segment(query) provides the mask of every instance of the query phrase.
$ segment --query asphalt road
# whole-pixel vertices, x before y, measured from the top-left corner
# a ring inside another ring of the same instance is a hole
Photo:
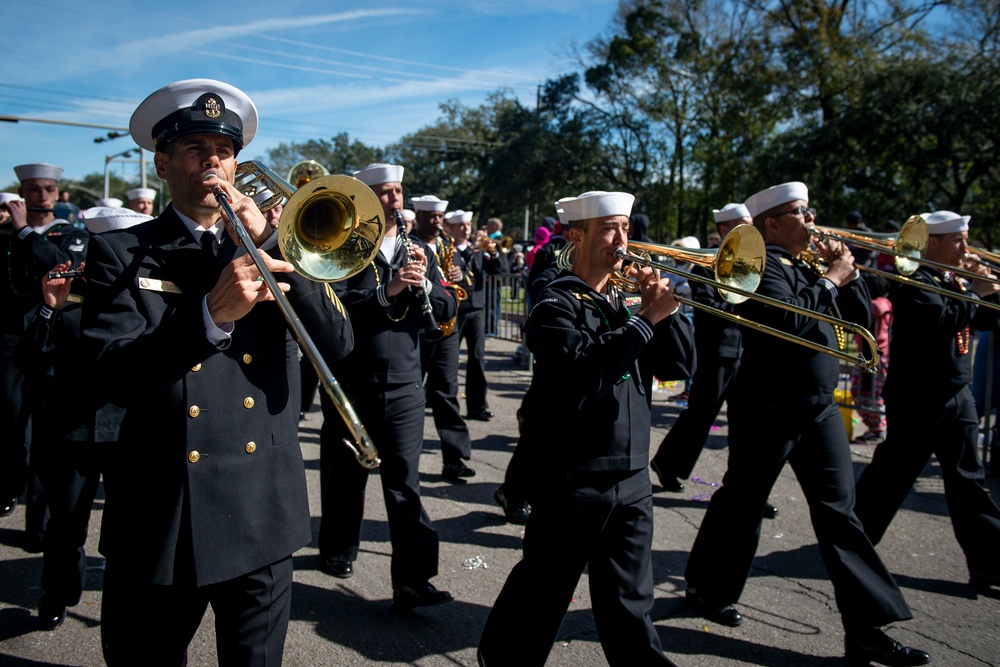
[[[296,553],[292,620],[286,644],[285,665],[418,665],[424,667],[475,666],[475,647],[486,616],[511,567],[519,560],[523,527],[505,523],[493,499],[516,439],[516,411],[530,375],[511,361],[515,344],[491,338],[487,343],[491,406],[498,416],[490,422],[468,422],[475,443],[471,465],[479,473],[466,484],[456,485],[442,479],[440,447],[429,413],[425,425],[425,448],[421,461],[423,498],[441,537],[440,574],[433,583],[455,594],[455,603],[402,615],[390,611],[388,528],[377,478],[370,480],[361,552],[353,579],[338,581],[320,572],[316,543]],[[739,665],[825,667],[842,664],[843,630],[819,554],[801,489],[787,466],[770,496],[781,515],[764,523],[757,558],[740,605],[746,623],[735,629],[712,625],[692,615],[683,603],[685,564],[709,497],[726,470],[724,411],[701,459],[685,492],[655,496],[654,570],[657,596],[653,616],[667,654],[682,667],[731,667]],[[963,555],[953,537],[937,463],[930,463],[878,550],[904,591],[915,618],[889,629],[902,642],[930,651],[935,665],[958,667],[1000,666],[1000,590],[979,596],[968,587]],[[71,610],[64,626],[55,632],[36,632],[34,612],[40,595],[41,556],[22,551],[23,508],[0,522],[0,665],[23,667],[46,665],[102,665],[99,630],[102,560],[96,550],[102,503],[97,500],[88,543],[90,572],[83,601]],[[547,665],[555,667],[606,665],[594,628],[587,581],[583,577]],[[320,412],[310,412],[301,429],[315,528],[319,517],[318,473]],[[671,400],[676,388],[654,394],[654,447],[683,407]],[[210,611],[189,651],[191,666],[217,664]],[[857,471],[871,458],[872,446],[852,446]],[[1000,482],[989,480],[993,493],[1000,496]],[[525,628],[531,624],[531,609],[525,609]]]

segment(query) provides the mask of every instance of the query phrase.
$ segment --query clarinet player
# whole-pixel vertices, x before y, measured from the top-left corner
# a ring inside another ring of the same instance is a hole
[[[355,350],[332,368],[382,456],[380,479],[386,504],[392,549],[391,570],[394,609],[402,610],[451,602],[451,594],[437,589],[429,580],[437,574],[439,542],[437,533],[420,501],[418,466],[422,447],[425,398],[421,380],[419,337],[426,318],[422,311],[429,301],[432,319],[443,322],[455,316],[457,303],[441,283],[426,278],[439,275],[436,261],[417,244],[408,244],[405,232],[390,224],[380,251],[371,265],[351,279],[335,284],[335,290],[356,325]],[[324,423],[321,433],[322,516],[319,540],[322,568],[332,576],[344,579],[352,577],[359,546],[368,471],[356,464],[350,451],[339,443],[347,431],[325,395],[323,399]],[[381,201],[387,220],[395,220],[395,212],[402,207],[403,166],[377,163],[353,174],[372,189]]]

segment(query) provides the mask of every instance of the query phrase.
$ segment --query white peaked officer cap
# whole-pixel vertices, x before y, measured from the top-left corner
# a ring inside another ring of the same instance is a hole
[[[109,197],[107,198],[102,198],[95,201],[95,207],[114,208],[121,208],[123,204],[122,200],[117,198]]]
[[[554,204],[557,214],[559,220],[562,226],[568,225],[569,221],[567,214],[563,206],[563,203],[568,200],[575,199],[573,196],[569,198],[564,198],[557,200]]]
[[[745,205],[749,212],[751,218],[755,218],[759,214],[785,203],[800,200],[808,202],[808,188],[803,182],[789,182],[780,185],[774,186],[753,195],[745,201]]]
[[[197,133],[221,134],[232,138],[237,153],[250,142],[256,133],[258,125],[257,109],[252,101],[244,92],[229,84],[209,79],[190,79],[172,83],[154,92],[139,105],[131,117],[129,127],[132,138],[143,149],[155,151],[180,137]]]
[[[590,191],[575,197],[560,199],[568,221],[574,221],[613,216],[621,216],[630,217],[635,198],[632,194],[621,192]]]
[[[5,204],[12,201],[23,201],[19,195],[12,193],[4,192],[0,192],[0,204]]]
[[[426,195],[412,198],[412,203],[416,211],[444,212],[447,208],[448,204],[448,200],[441,200],[437,197],[433,195]]]
[[[937,212],[920,214],[922,219],[926,222],[929,234],[935,235],[939,235],[957,232],[968,231],[971,216],[961,216],[954,212],[942,210]]]
[[[373,163],[359,171],[354,172],[353,176],[370,187],[376,185],[384,183],[389,183],[402,182],[404,170],[404,166],[384,163]]]
[[[416,215],[414,211],[410,209],[402,209],[401,214],[404,220],[411,221],[415,221]]]
[[[713,209],[714,222],[718,223],[722,223],[745,218],[752,218],[746,205],[739,203],[731,203],[726,205],[721,209]]]
[[[699,239],[693,236],[687,236],[673,241],[671,245],[688,249],[697,249],[701,248]]]
[[[136,188],[127,191],[126,195],[129,201],[144,199],[155,200],[157,192],[151,188]]]
[[[98,206],[80,212],[79,216],[84,222],[87,228],[91,233],[95,234],[122,229],[153,219],[153,217],[126,208]]]
[[[18,180],[22,182],[31,179],[49,179],[59,181],[63,172],[63,168],[47,163],[36,163],[13,167]]]
[[[451,224],[455,224],[471,222],[473,216],[473,212],[459,209],[448,213],[444,216],[444,222]]]

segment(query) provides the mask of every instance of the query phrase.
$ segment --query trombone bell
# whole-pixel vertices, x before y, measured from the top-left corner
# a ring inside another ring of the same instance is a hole
[[[739,225],[728,233],[718,249],[694,250],[647,242],[629,241],[629,251],[638,250],[653,255],[666,255],[677,261],[701,266],[714,272],[715,281],[702,280],[717,288],[721,297],[729,303],[740,304],[750,297],[725,289],[729,287],[746,293],[755,292],[760,282],[764,269],[766,258],[765,244],[761,234],[751,225]],[[668,266],[658,266],[667,273],[673,272]]]
[[[243,194],[251,195],[264,189],[271,190],[275,195],[258,206],[265,211],[285,197],[289,199],[282,212],[278,228],[278,243],[285,260],[294,265],[296,272],[313,281],[330,282],[344,280],[358,273],[371,263],[379,250],[385,231],[384,213],[379,199],[367,185],[349,176],[329,175],[309,180],[298,189],[259,161],[239,163],[236,173],[237,186]]]
[[[291,196],[282,213],[278,231],[278,242],[285,259],[294,265],[297,272],[315,281],[340,281],[355,275],[367,266],[379,250],[385,229],[381,204],[376,196],[367,185],[349,176],[331,175],[310,181]]]
[[[313,160],[307,160],[298,163],[290,169],[286,180],[297,189],[309,182],[329,175],[328,169],[318,162]]]

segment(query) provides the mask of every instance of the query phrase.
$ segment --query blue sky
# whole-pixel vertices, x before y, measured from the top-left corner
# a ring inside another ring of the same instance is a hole
[[[115,0],[1,0],[0,17],[4,35],[4,64],[0,78],[0,115],[126,127],[134,107],[152,91],[172,81],[190,78],[217,78],[245,90],[256,103],[261,119],[259,133],[240,158],[261,158],[278,143],[330,137],[342,131],[368,144],[382,146],[437,120],[440,102],[454,98],[474,107],[499,88],[510,88],[524,104],[533,105],[538,83],[577,69],[571,49],[607,32],[618,4],[613,0],[372,0],[362,3],[287,0],[283,2],[122,2]],[[67,179],[104,171],[106,157],[134,147],[129,136],[99,144],[92,141],[108,131],[25,122],[0,124],[0,188],[14,181],[14,165],[42,161],[64,166]],[[111,169],[125,177],[138,178],[139,165],[115,162]]]

